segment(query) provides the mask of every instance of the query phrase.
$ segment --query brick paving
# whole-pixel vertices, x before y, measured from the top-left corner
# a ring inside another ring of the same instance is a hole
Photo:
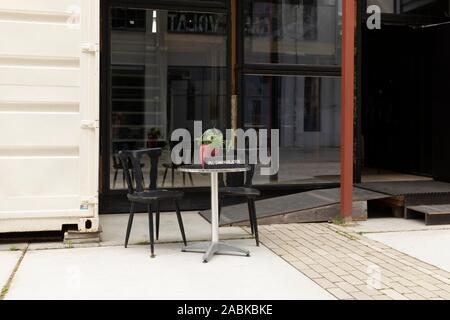
[[[326,223],[319,224],[293,224],[260,226],[260,237],[263,244],[311,279],[338,299],[377,300],[420,300],[431,299],[435,300],[450,299],[450,273],[398,251],[388,246],[355,233],[346,232],[341,227]]]

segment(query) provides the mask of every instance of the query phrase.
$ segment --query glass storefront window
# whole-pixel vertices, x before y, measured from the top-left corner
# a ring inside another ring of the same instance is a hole
[[[290,184],[339,182],[340,166],[340,78],[328,77],[279,76],[246,75],[245,80],[244,118],[245,128],[268,129],[280,129],[280,170],[277,176],[255,176],[255,184],[262,184],[274,183],[283,184]]]
[[[341,17],[341,0],[244,0],[244,18],[245,64],[262,63],[303,64],[312,65],[330,65],[335,66],[340,65]]]
[[[194,121],[202,121],[204,128],[216,127],[224,130],[227,126],[227,37],[227,14],[190,11],[151,10],[116,7],[111,9],[111,74],[110,103],[111,108],[110,129],[110,189],[124,189],[123,172],[117,156],[119,150],[131,150],[154,147],[163,148],[163,155],[160,161],[159,187],[167,170],[165,187],[176,187],[191,186],[190,179],[175,171],[175,177],[172,185],[172,164],[170,156],[170,138],[173,131],[180,128],[189,129],[193,135]],[[194,187],[208,185],[208,178],[194,177]],[[148,172],[150,164],[144,163],[144,171]]]
[[[409,14],[420,15],[437,16],[435,17],[444,16],[448,16],[449,12],[449,0],[367,0],[367,5],[378,5],[380,8],[382,13],[395,14]]]

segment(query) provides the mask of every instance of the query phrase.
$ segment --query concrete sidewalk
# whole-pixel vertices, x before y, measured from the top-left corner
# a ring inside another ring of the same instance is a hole
[[[176,217],[172,214],[163,214],[161,221],[161,239],[156,246],[156,258],[151,260],[148,245],[148,223],[146,215],[137,215],[136,217],[129,249],[124,249],[123,244],[127,215],[102,216],[103,235],[101,243],[95,247],[85,248],[75,245],[71,248],[64,248],[63,243],[50,243],[30,244],[8,288],[5,299],[199,299],[223,300],[228,299],[274,300],[281,299],[335,299],[332,295],[311,280],[264,246],[257,247],[247,231],[239,227],[221,228],[221,238],[233,244],[251,250],[251,257],[229,256],[215,256],[209,264],[202,264],[202,254],[182,253],[179,233]],[[210,236],[210,225],[199,214],[185,214],[184,219],[188,240],[195,241],[208,240]],[[0,251],[0,287],[4,287],[23,252]],[[15,247],[26,248],[26,243]]]
[[[361,222],[351,226],[344,228],[344,230],[361,234],[368,238],[384,244],[408,255],[450,272],[450,248],[448,248],[450,241],[450,225],[446,225],[428,226],[424,225],[423,220],[409,220],[394,218],[376,218]]]
[[[450,239],[450,227],[426,227],[421,222],[393,218],[385,219],[376,219],[344,226],[325,223],[311,224],[294,224],[261,226],[261,238],[263,245],[258,248],[245,227],[221,228],[221,237],[226,241],[250,250],[252,254],[251,258],[235,256],[216,256],[208,265],[201,262],[201,254],[182,253],[177,223],[173,214],[167,214],[162,217],[161,240],[156,247],[156,260],[149,257],[146,215],[137,215],[130,248],[123,249],[124,228],[127,219],[126,215],[102,216],[103,234],[101,243],[89,248],[78,247],[68,248],[61,243],[22,244],[11,246],[0,246],[0,288],[4,288],[3,298],[12,299],[209,299],[217,300],[230,299],[274,300],[281,299],[450,299],[450,254],[446,247]],[[192,241],[208,240],[210,236],[210,225],[196,213],[186,214],[185,222],[188,238]]]
[[[10,278],[13,274],[15,267],[17,266],[20,259],[22,255],[22,251],[0,251],[0,296],[2,293],[2,289],[7,285]]]
[[[256,248],[251,240],[238,240],[230,243],[252,250],[251,258],[232,256],[217,256],[208,264],[201,263],[201,254],[181,253],[179,244],[165,244],[157,247],[157,258],[151,260],[147,246],[138,246],[127,249],[117,247],[36,251],[28,251],[17,273],[6,297],[8,299],[174,299],[212,299],[216,300],[235,299],[332,299],[332,296],[312,281],[264,247]]]

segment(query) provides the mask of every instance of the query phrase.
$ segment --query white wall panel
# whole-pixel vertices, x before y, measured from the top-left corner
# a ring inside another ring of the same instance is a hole
[[[32,199],[36,197],[52,197],[66,195],[80,195],[80,183],[79,168],[80,166],[78,157],[61,157],[13,157],[10,159],[0,158],[0,163],[5,170],[16,173],[20,172],[20,174],[6,176],[3,180],[8,183],[0,184],[0,191],[2,195],[12,197],[16,196],[24,199],[28,198]],[[7,203],[1,203],[0,208],[7,207],[11,205]]]
[[[80,83],[80,76],[78,68],[60,68],[38,67],[21,67],[1,66],[0,64],[0,85],[5,86],[30,86],[49,87],[53,86],[64,87],[79,87]],[[45,77],[41,76],[44,71],[45,73]]]
[[[81,6],[83,0],[0,0],[0,11],[21,11],[37,13],[42,12],[55,12],[64,13],[68,11],[70,7],[77,6]]]
[[[68,147],[72,148],[74,147],[78,148],[80,143],[80,125],[81,119],[79,114],[62,113],[58,114],[50,113],[42,113],[38,112],[34,114],[18,113],[0,114],[0,126],[4,132],[0,137],[0,156],[3,154],[2,149],[7,148],[36,147],[48,148],[49,147]],[[18,136],[22,139],[17,139]],[[37,149],[35,152],[39,152]]]
[[[99,0],[0,0],[0,79],[0,232],[58,230],[65,224],[81,224],[80,218],[98,219],[98,198],[99,116],[99,50],[83,50],[87,46],[96,49],[99,43]]]
[[[80,52],[81,39],[79,30],[70,28],[65,24],[20,23],[22,22],[0,21],[0,39],[8,39],[8,41],[0,41],[0,55],[13,56],[35,56],[58,57],[71,57],[78,56]]]

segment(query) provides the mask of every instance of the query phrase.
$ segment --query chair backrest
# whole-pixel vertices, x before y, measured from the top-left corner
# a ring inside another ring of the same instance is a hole
[[[162,149],[158,148],[154,148],[150,149],[146,149],[133,151],[120,151],[119,155],[124,171],[129,193],[142,192],[145,190],[144,183],[144,176],[143,171],[142,160],[144,156],[148,156],[150,159],[150,180],[149,189],[154,191],[157,187],[158,169],[158,162],[160,157],[162,153]],[[136,186],[134,186],[133,181],[133,176],[136,182]],[[133,172],[133,175],[130,173]]]
[[[256,164],[251,164],[250,161],[250,150],[246,148],[245,153],[245,162],[250,168],[250,170],[244,173],[228,173],[227,175],[226,182],[226,186],[231,187],[239,187],[243,186],[249,188],[253,186],[253,180],[255,173],[256,168]],[[235,156],[236,156],[238,152],[236,149],[235,152]]]

